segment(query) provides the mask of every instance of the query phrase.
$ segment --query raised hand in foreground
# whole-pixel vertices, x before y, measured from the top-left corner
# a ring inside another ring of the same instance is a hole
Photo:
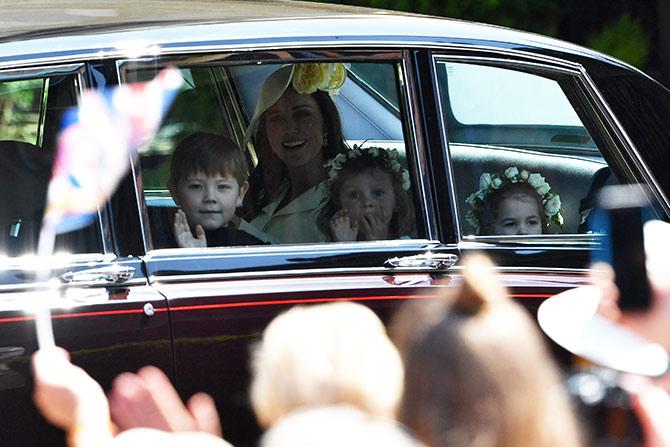
[[[221,436],[221,429],[219,417],[213,399],[205,393],[197,393],[190,398],[185,406],[169,380],[161,370],[152,366],[145,366],[136,373],[123,373],[114,380],[109,400],[111,412],[114,421],[120,429],[128,429],[138,427],[148,427],[171,432],[190,431],[199,431],[209,433],[216,436]]]

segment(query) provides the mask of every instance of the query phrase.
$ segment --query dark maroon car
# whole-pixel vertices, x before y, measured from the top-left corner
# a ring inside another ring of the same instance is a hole
[[[260,434],[247,399],[249,346],[272,318],[292,305],[341,300],[363,301],[386,319],[402,301],[425,298],[459,272],[458,258],[470,250],[491,254],[515,297],[533,312],[545,297],[583,283],[592,251],[600,248],[602,236],[589,232],[587,225],[595,189],[609,183],[646,183],[650,188],[649,202],[658,218],[668,220],[670,181],[670,95],[667,89],[636,69],[604,55],[554,39],[481,24],[355,8],[284,1],[200,1],[34,2],[30,0],[4,5],[0,42],[0,325],[0,398],[3,404],[0,445],[57,445],[64,437],[40,418],[31,401],[30,355],[36,350],[33,310],[47,284],[36,282],[34,254],[59,127],[64,110],[76,105],[80,91],[150,80],[166,66],[177,66],[185,81],[157,136],[144,148],[112,199],[99,209],[93,225],[57,236],[56,255],[47,261],[58,283],[52,313],[56,342],[107,388],[117,374],[153,363],[169,374],[184,397],[203,389],[216,397],[227,440],[238,446],[252,445]],[[253,172],[261,156],[253,140],[244,146],[244,135],[264,80],[284,64],[335,62],[347,65],[347,80],[335,99],[347,144],[397,149],[403,169],[407,169],[416,229],[413,234],[396,240],[338,243],[299,243],[190,249],[167,247],[176,207],[167,186],[171,155],[176,143],[191,132],[204,131],[228,136],[242,145]],[[478,235],[469,218],[468,196],[481,190],[482,175],[512,168],[541,174],[560,197],[564,222],[542,235]]]

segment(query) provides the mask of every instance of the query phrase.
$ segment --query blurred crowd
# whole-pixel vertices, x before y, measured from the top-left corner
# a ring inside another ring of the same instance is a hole
[[[531,446],[581,446],[594,442],[587,437],[589,423],[574,410],[560,372],[546,346],[536,322],[526,310],[509,298],[490,261],[479,254],[463,259],[461,280],[433,299],[408,301],[395,316],[388,331],[373,311],[352,301],[293,307],[270,322],[252,353],[252,381],[249,394],[257,419],[265,431],[259,445],[266,447],[291,446]],[[201,392],[183,403],[164,372],[150,366],[118,376],[108,394],[82,369],[70,362],[67,352],[58,348],[36,352],[32,360],[35,379],[34,402],[47,420],[67,433],[69,446],[145,445],[182,446],[227,446],[213,398]],[[601,315],[611,321],[669,349],[670,285],[667,268],[660,260],[649,269],[654,305],[646,315],[627,315],[617,308],[618,293],[610,271],[605,267],[592,279],[601,296]],[[641,377],[628,381],[632,407],[642,427],[645,447],[670,446],[670,400],[661,380]],[[670,225],[656,223],[647,236],[658,246],[670,245]]]

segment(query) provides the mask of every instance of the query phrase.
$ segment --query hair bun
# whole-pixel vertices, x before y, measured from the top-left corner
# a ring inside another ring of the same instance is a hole
[[[490,306],[497,302],[503,301],[507,297],[507,292],[504,286],[496,276],[495,266],[489,258],[482,254],[474,254],[465,256],[462,264],[463,272],[461,290],[455,297],[452,305],[455,310],[465,313],[474,315],[484,311]]]

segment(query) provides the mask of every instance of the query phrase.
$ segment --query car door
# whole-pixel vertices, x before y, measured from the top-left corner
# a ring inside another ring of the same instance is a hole
[[[144,258],[151,285],[168,299],[175,343],[176,383],[184,398],[203,389],[216,398],[227,440],[236,445],[252,445],[260,434],[248,401],[250,351],[264,328],[274,316],[293,305],[343,300],[359,301],[370,306],[386,321],[398,305],[405,300],[430,298],[430,290],[456,261],[456,244],[441,244],[436,237],[435,215],[432,203],[426,149],[423,142],[423,123],[416,119],[418,102],[414,89],[412,63],[408,52],[392,51],[369,54],[309,51],[298,59],[285,52],[272,52],[236,54],[231,52],[193,58],[183,56],[161,60],[161,64],[176,64],[187,81],[157,138],[142,155],[143,196],[146,204],[146,235],[149,246],[155,247]],[[400,168],[409,172],[408,188],[416,226],[400,238],[362,242],[291,243],[192,249],[165,246],[165,235],[171,232],[176,207],[167,187],[171,151],[180,139],[192,132],[204,130],[228,136],[244,147],[252,171],[261,155],[253,144],[243,145],[246,126],[253,114],[260,86],[266,78],[284,64],[305,62],[346,63],[348,75],[345,84],[334,99],[342,121],[343,135],[348,145],[374,146],[397,151]],[[118,64],[121,80],[145,79],[160,68],[156,63],[128,60]]]
[[[128,229],[139,225],[137,204],[131,182],[122,187],[110,203],[99,209],[94,222],[84,228],[57,236],[54,256],[40,258],[35,255],[61,117],[66,109],[76,105],[79,92],[87,83],[87,70],[84,63],[16,70],[3,70],[1,74],[0,99],[4,111],[0,131],[1,182],[0,199],[1,225],[0,286],[0,398],[3,403],[3,423],[0,429],[0,445],[65,445],[65,435],[44,421],[32,403],[31,354],[38,348],[35,333],[35,310],[43,306],[50,308],[56,344],[68,350],[74,363],[81,366],[106,388],[119,373],[151,363],[172,374],[172,347],[165,299],[148,285],[138,253],[132,253],[117,243],[121,222]],[[37,269],[49,269],[50,281],[38,281]]]
[[[503,271],[514,295],[533,311],[546,297],[584,282],[592,252],[601,248],[600,228],[592,222],[591,215],[598,190],[607,184],[626,183],[644,183],[652,187],[648,199],[657,219],[667,219],[667,204],[657,182],[642,160],[582,66],[569,60],[538,58],[522,52],[500,53],[490,50],[467,52],[442,52],[424,56],[425,69],[432,73],[440,110],[442,135],[448,155],[449,177],[453,193],[447,211],[453,217],[460,248],[464,251],[481,250],[491,255]],[[484,208],[496,188],[518,181],[531,183],[534,179],[541,183],[533,186],[541,199],[540,212],[546,214],[549,224],[542,234],[505,234],[485,231],[484,219],[492,220],[493,208]],[[560,213],[550,207],[549,197],[560,196]],[[535,178],[519,180],[522,172]],[[491,185],[491,178],[498,178],[496,185]]]

